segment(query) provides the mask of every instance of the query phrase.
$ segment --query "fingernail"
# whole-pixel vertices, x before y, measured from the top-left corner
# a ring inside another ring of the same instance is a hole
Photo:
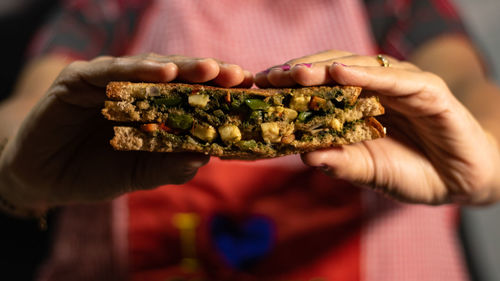
[[[313,67],[312,66],[312,63],[302,63],[295,65],[298,66],[305,66],[309,68]]]
[[[280,69],[284,71],[287,71],[291,69],[291,66],[287,64],[283,64],[285,65],[280,65],[274,66],[263,71],[261,71],[267,75],[270,71],[272,71],[274,69]]]
[[[240,67],[236,64],[223,63],[219,65],[223,66],[227,68],[234,67]]]
[[[190,170],[194,171],[202,167],[208,163],[209,162],[209,158],[207,159],[201,159],[198,161],[192,161],[188,163],[187,163],[185,168],[186,170]]]
[[[215,60],[211,58],[203,58],[198,60],[197,61],[197,62],[201,62],[203,63],[207,62],[211,62]]]
[[[280,67],[283,71],[287,71],[291,69],[291,66],[287,64],[284,65],[279,66],[279,69]]]
[[[330,167],[328,165],[324,164],[315,167],[316,169],[325,173],[329,172],[330,171]]]
[[[349,66],[342,63],[334,62],[333,65],[338,66],[348,67]]]

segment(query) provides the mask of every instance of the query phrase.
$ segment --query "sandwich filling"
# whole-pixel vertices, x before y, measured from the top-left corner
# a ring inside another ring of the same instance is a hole
[[[345,93],[346,89],[341,87],[317,87],[293,89],[275,89],[272,94],[253,89],[226,89],[211,87],[195,87],[191,85],[179,84],[167,90],[156,86],[138,87],[126,99],[106,101],[103,113],[107,118],[116,121],[133,122],[128,130],[145,138],[153,139],[157,142],[168,144],[166,149],[178,147],[188,147],[192,150],[223,156],[234,150],[272,157],[283,154],[298,148],[306,148],[311,145],[333,141],[340,144],[359,127],[368,122],[374,122],[369,117],[383,114],[383,108],[376,97],[352,98]]]

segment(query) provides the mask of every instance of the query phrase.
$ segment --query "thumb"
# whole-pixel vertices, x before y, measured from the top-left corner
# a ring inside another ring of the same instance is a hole
[[[143,152],[136,159],[136,163],[132,179],[132,190],[145,189],[149,189],[168,184],[182,184],[192,179],[196,174],[199,168],[208,163],[210,157],[202,154],[194,153],[159,153]]]
[[[375,166],[372,155],[365,145],[361,143],[341,146],[330,148],[326,150],[319,150],[301,155],[303,162],[307,165],[318,168],[330,176],[356,183],[363,184],[373,183],[375,175]]]

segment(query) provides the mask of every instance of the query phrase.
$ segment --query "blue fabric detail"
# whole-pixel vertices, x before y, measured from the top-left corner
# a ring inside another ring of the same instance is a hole
[[[212,219],[210,229],[212,238],[216,248],[230,266],[234,269],[242,271],[248,270],[271,250],[273,245],[274,229],[274,225],[270,219],[262,216],[255,216],[239,222],[227,216],[219,214]]]

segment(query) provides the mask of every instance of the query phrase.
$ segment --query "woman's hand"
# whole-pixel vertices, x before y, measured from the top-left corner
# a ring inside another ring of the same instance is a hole
[[[100,112],[105,100],[105,85],[111,81],[132,81],[163,82],[178,81],[190,83],[209,83],[225,87],[253,85],[253,76],[237,65],[225,64],[213,59],[201,59],[178,56],[164,56],[149,54],[137,56],[117,58],[111,57],[100,57],[90,61],[78,61],[71,64],[62,71],[46,94],[32,110],[14,138],[10,139],[0,159],[0,193],[3,198],[19,208],[43,210],[48,207],[75,202],[82,202],[108,199],[133,190],[153,188],[163,184],[181,184],[191,179],[199,168],[208,162],[209,158],[201,154],[171,153],[120,152],[112,149],[109,143],[113,133],[111,122],[104,119]]]
[[[388,136],[385,138],[308,153],[302,156],[304,162],[309,165],[320,168],[333,177],[345,179],[362,185],[366,185],[402,201],[429,204],[441,204],[451,202],[478,204],[493,202],[499,199],[500,175],[500,159],[496,141],[488,135],[469,112],[453,95],[443,80],[434,74],[422,71],[414,65],[389,58],[391,67],[382,67],[376,56],[360,56],[345,52],[332,50],[290,61],[283,66],[277,66],[256,75],[256,84],[262,87],[290,87],[298,84],[306,86],[336,83],[363,87],[367,91],[376,92],[382,104],[388,108],[386,115],[379,118],[387,128]]]

